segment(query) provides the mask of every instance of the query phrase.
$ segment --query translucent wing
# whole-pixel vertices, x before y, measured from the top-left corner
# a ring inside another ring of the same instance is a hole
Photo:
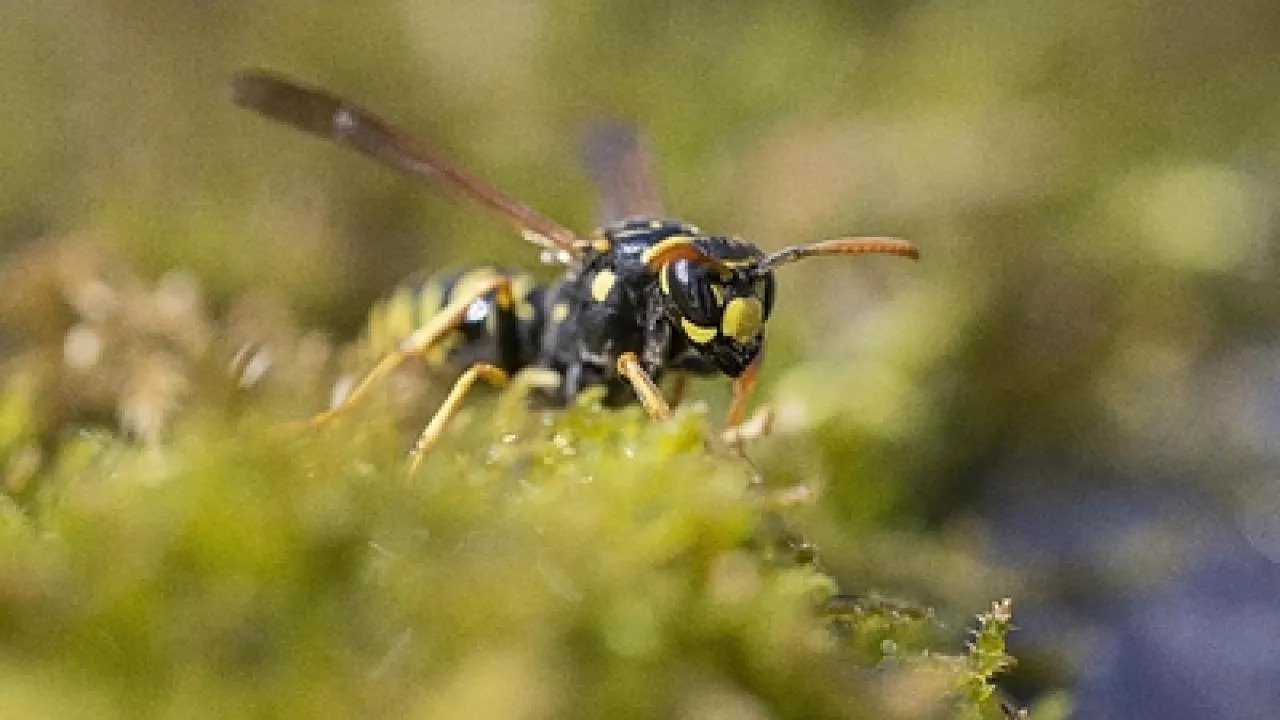
[[[331,94],[267,71],[249,70],[237,74],[233,82],[233,99],[236,104],[315,135],[352,148],[396,169],[431,181],[443,188],[477,203],[523,234],[526,239],[559,254],[579,255],[579,242],[573,232],[509,197],[463,170],[439,154],[420,145],[408,136],[371,113]]]
[[[587,135],[584,157],[585,165],[598,189],[601,225],[632,216],[645,216],[659,218],[665,216],[660,192],[654,177],[649,155],[634,126],[623,122],[598,124]]]

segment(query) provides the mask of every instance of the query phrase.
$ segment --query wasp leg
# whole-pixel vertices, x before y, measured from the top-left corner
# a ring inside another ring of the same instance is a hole
[[[763,358],[763,351],[757,357],[734,382],[733,389],[733,399],[728,414],[726,424],[727,428],[734,428],[742,423],[746,408],[747,401],[757,382]]]
[[[766,405],[758,409],[745,421],[736,425],[727,426],[722,432],[721,437],[723,442],[730,447],[737,447],[746,442],[757,440],[767,436],[771,430],[774,417],[774,412],[772,407]]]
[[[672,374],[672,380],[669,389],[665,396],[666,401],[669,407],[673,409],[679,406],[682,401],[688,382],[688,375],[683,372],[676,372]]]
[[[469,307],[490,292],[496,292],[498,312],[506,312],[513,306],[509,278],[496,274],[492,278],[479,282],[466,293],[454,299],[444,308],[402,342],[396,350],[384,356],[363,378],[343,400],[330,409],[300,423],[303,427],[312,428],[324,425],[359,402],[371,386],[388,375],[408,359],[423,356],[451,331],[457,328],[464,321]]]
[[[739,448],[744,441],[754,440],[764,437],[769,433],[773,419],[773,410],[766,406],[758,410],[749,418],[744,421],[748,398],[756,385],[763,362],[764,354],[762,347],[760,354],[755,359],[733,383],[733,397],[724,429],[721,436],[724,443],[732,448]]]
[[[641,403],[651,418],[657,420],[664,420],[671,417],[671,410],[663,397],[660,389],[642,366],[636,355],[630,351],[620,354],[616,364],[618,372],[629,381]]]
[[[491,385],[501,388],[508,383],[508,374],[496,366],[485,363],[475,363],[458,378],[450,392],[420,435],[410,453],[411,458],[409,472],[414,473],[423,457],[438,441],[448,421],[456,415],[466,394],[477,380],[483,380]]]

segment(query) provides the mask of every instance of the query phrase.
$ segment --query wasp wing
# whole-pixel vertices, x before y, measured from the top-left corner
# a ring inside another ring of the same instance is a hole
[[[578,256],[581,246],[572,231],[516,201],[463,170],[439,154],[423,146],[375,115],[336,96],[268,71],[248,70],[236,74],[233,83],[233,99],[236,104],[315,135],[352,148],[396,169],[434,182],[443,188],[474,201],[523,234],[526,239],[560,255]]]
[[[591,129],[586,138],[584,160],[587,169],[598,190],[601,224],[606,224],[632,216],[643,216],[660,218],[665,216],[660,190],[654,176],[650,156],[635,126],[624,122],[601,123]]]

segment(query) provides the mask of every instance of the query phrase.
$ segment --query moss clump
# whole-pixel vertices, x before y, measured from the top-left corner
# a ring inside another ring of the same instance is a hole
[[[105,433],[82,435],[62,445],[23,507],[5,501],[0,566],[0,687],[20,716],[71,716],[88,707],[93,717],[226,717],[231,716],[548,718],[553,717],[915,717],[955,711],[998,716],[987,682],[1003,665],[1003,636],[1009,624],[984,620],[970,654],[939,664],[936,629],[926,617],[873,608],[833,614],[820,611],[836,588],[819,570],[779,552],[759,481],[749,463],[708,446],[703,415],[692,410],[667,423],[651,423],[635,410],[605,411],[589,396],[565,412],[528,413],[515,395],[475,403],[413,477],[406,475],[399,434],[371,408],[308,435],[281,437],[273,422],[251,414],[234,417],[196,404],[162,444],[140,447]]]

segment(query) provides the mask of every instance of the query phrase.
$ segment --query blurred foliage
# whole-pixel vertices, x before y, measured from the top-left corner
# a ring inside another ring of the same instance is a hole
[[[331,346],[310,327],[344,340],[355,336],[371,301],[415,267],[441,268],[483,260],[531,267],[535,253],[505,232],[391,172],[230,107],[226,81],[241,66],[268,66],[332,89],[377,110],[547,214],[584,231],[593,223],[591,191],[576,158],[582,129],[601,117],[631,117],[648,132],[672,212],[712,231],[740,234],[766,247],[848,233],[904,235],[924,249],[918,266],[877,259],[812,262],[783,271],[760,398],[778,407],[777,434],[749,451],[770,486],[809,488],[818,501],[795,511],[829,573],[850,590],[886,592],[940,607],[946,624],[997,597],[1074,604],[1159,583],[1202,553],[1204,513],[1246,517],[1253,538],[1275,529],[1273,494],[1275,409],[1263,392],[1276,372],[1275,182],[1280,151],[1280,76],[1274,67],[1280,8],[1258,0],[1182,4],[1070,1],[713,3],[411,2],[157,3],[19,0],[0,11],[0,91],[8,110],[0,135],[0,248],[4,262],[0,317],[6,398],[0,410],[5,485],[22,503],[35,500],[40,472],[53,472],[50,488],[103,477],[112,462],[188,464],[204,453],[227,466],[209,472],[167,468],[136,492],[200,496],[263,492],[261,512],[294,506],[301,461],[278,447],[234,446],[223,425],[203,417],[161,432],[186,407],[284,405],[300,415],[323,404]],[[1000,545],[990,528],[1029,505],[1077,508],[1096,489],[1186,493],[1186,509],[1092,537],[1086,549],[1063,555]],[[329,558],[274,602],[309,612],[260,621],[301,644],[341,641],[306,633],[341,615]],[[1067,627],[1055,647],[1018,651],[1028,686],[1053,686],[1091,660],[1089,629]],[[509,666],[535,686],[545,668],[522,643],[499,643],[501,652],[455,668],[458,694]],[[261,398],[239,392],[223,371],[239,346],[269,341],[278,371]],[[105,665],[164,654],[72,623]],[[149,501],[108,482],[119,496],[102,523],[162,523]],[[50,703],[73,677],[13,663],[14,679]],[[391,491],[370,479],[326,483],[358,513]],[[80,436],[83,427],[120,428],[149,451]],[[348,469],[366,450],[317,447],[311,457]],[[726,383],[705,381],[692,389],[720,412]],[[699,689],[708,705],[738,691],[721,677]],[[184,687],[199,698],[211,668],[196,661]],[[310,582],[334,584],[311,605],[293,596]],[[348,662],[334,648],[312,647],[320,664]],[[395,488],[389,458],[369,473]],[[495,626],[520,607],[492,602]],[[349,538],[366,534],[369,517],[350,519]],[[119,593],[145,585],[121,570]],[[145,577],[168,577],[140,558]],[[335,686],[334,708],[354,699]],[[75,354],[97,339],[101,354]],[[474,421],[450,437],[485,429]]]

